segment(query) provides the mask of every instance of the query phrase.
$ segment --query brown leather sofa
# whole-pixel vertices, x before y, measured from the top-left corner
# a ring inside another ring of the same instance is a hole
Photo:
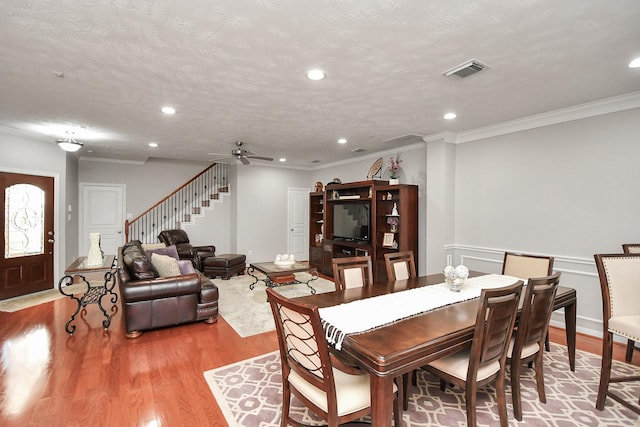
[[[158,237],[159,241],[163,243],[167,246],[175,245],[180,259],[187,259],[191,260],[195,268],[202,272],[202,265],[201,260],[208,257],[215,256],[215,246],[211,245],[199,246],[195,246],[191,245],[187,234],[184,230],[178,229],[161,231]]]
[[[169,277],[157,277],[150,261],[140,242],[136,240],[127,243],[118,249],[118,271],[117,278],[123,306],[126,332],[127,338],[135,338],[141,335],[141,331],[203,320],[207,323],[217,322],[218,310],[218,289],[213,282],[198,271],[192,273]]]

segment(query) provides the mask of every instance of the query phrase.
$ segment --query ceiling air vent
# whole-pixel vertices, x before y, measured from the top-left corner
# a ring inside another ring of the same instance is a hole
[[[350,150],[355,153],[358,153],[366,151],[366,149],[364,148],[359,148],[361,147]]]
[[[489,67],[474,59],[472,59],[445,72],[442,74],[445,76],[452,79],[458,79],[465,78],[480,72],[488,68]]]

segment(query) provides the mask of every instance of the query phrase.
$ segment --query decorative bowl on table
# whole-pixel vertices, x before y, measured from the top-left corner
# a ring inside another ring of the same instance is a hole
[[[294,264],[295,263],[295,259],[293,254],[289,255],[290,254],[277,254],[274,263],[278,266],[290,266]]]
[[[446,266],[443,272],[445,277],[445,282],[448,286],[451,291],[455,292],[459,292],[465,281],[468,277],[469,271],[467,267],[461,264],[456,267],[450,265]]]

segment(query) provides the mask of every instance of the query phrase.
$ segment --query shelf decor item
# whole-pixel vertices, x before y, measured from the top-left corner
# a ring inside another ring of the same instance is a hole
[[[387,168],[390,174],[390,178],[389,183],[391,185],[395,185],[399,184],[399,175],[400,163],[403,161],[399,159],[389,158]]]
[[[382,244],[383,247],[393,247],[394,242],[395,244],[394,238],[394,234],[392,233],[384,233],[384,236]]]
[[[391,225],[390,230],[392,232],[396,232],[398,229],[399,220],[398,217],[394,216],[389,216],[387,219],[387,224]]]
[[[367,175],[367,179],[374,179],[379,173],[381,177],[381,172],[382,168],[383,160],[382,158],[378,158],[372,165]]]

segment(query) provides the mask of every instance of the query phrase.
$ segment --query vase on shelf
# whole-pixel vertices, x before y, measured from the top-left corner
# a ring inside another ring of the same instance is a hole
[[[389,181],[389,185],[398,185],[399,183],[399,178],[390,178]]]

